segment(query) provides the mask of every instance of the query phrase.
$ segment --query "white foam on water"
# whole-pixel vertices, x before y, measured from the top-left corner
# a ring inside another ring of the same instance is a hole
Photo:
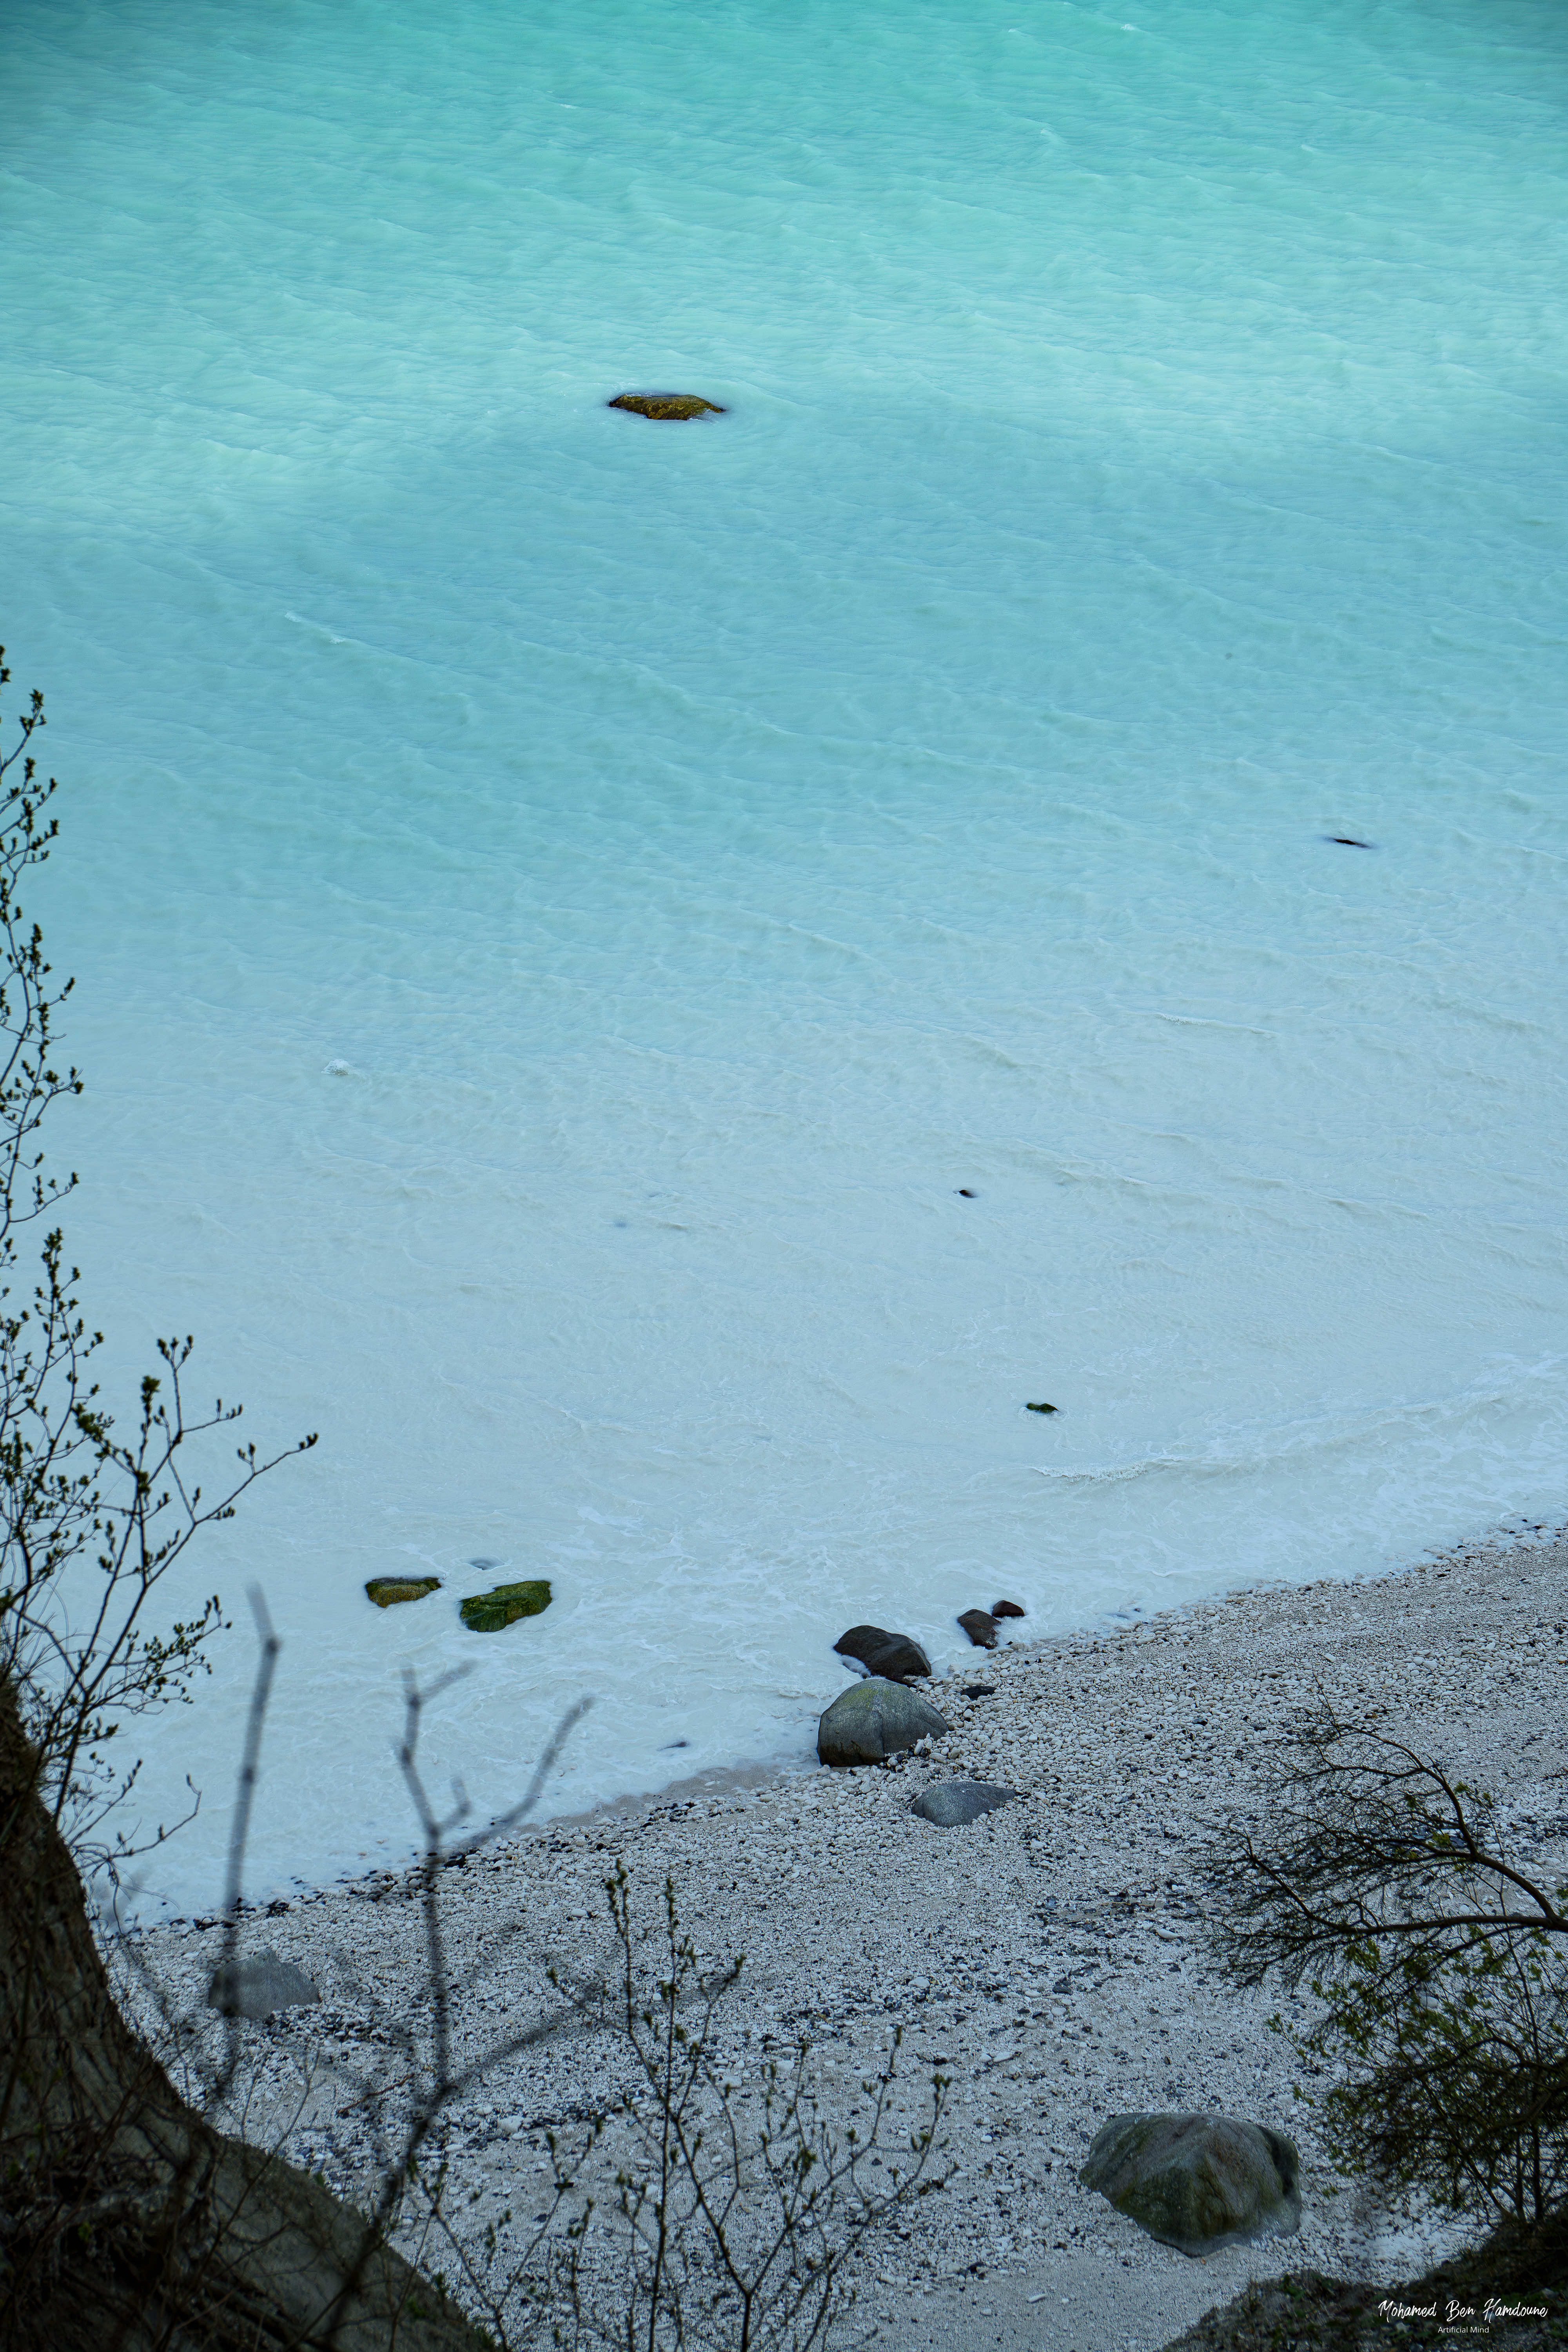
[[[428,1726],[433,1780],[460,1769],[480,1816],[509,1802],[561,1708],[596,1694],[547,1800],[563,1811],[711,1764],[805,1756],[844,1623],[881,1619],[956,1656],[955,1611],[1009,1593],[1046,1632],[1258,1579],[1363,1572],[1516,1514],[1561,1511],[1563,1424],[1563,1067],[1562,98],[1554,9],[1163,0],[1136,26],[1061,0],[788,9],[755,5],[79,5],[13,0],[5,377],[12,664],[47,688],[66,836],[37,899],[58,965],[79,973],[68,1039],[90,1082],[54,1147],[84,1174],[69,1236],[121,1373],[176,1328],[258,1439],[322,1433],[192,1560],[168,1612],[216,1585],[240,1620],[195,1702],[147,1727],[146,1812],[168,1817],[190,1769],[207,1803],[151,1873],[177,1906],[214,1899],[251,1655],[241,1594],[259,1580],[285,1641],[251,1871],[258,1890],[402,1851],[397,1671],[473,1664]],[[551,1577],[552,1608],[494,1638],[465,1633],[455,1601],[501,1572]],[[700,390],[725,416],[662,426],[604,405],[624,388]],[[379,1614],[363,1579],[428,1566],[442,1594]]]

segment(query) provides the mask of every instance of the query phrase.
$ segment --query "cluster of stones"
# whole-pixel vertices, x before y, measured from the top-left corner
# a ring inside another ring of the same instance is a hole
[[[552,1587],[547,1580],[528,1580],[494,1586],[489,1592],[465,1597],[458,1611],[464,1625],[476,1632],[500,1632],[522,1618],[541,1613],[552,1603]],[[386,1577],[369,1580],[364,1588],[370,1601],[382,1609],[421,1599],[440,1588],[440,1578],[429,1577]]]
[[[1113,2117],[1098,2134],[1079,2178],[1154,2238],[1197,2257],[1236,2242],[1294,2231],[1300,2226],[1299,2157],[1293,2142],[1266,2126],[1212,2115],[1142,2114]],[[932,1673],[928,1657],[913,1638],[870,1624],[852,1626],[833,1646],[864,1668],[864,1679],[839,1696],[819,1718],[817,1748],[823,1764],[841,1768],[879,1763],[949,1734],[949,1721],[910,1683]],[[967,1826],[1016,1800],[1019,1791],[969,1778],[927,1787],[911,1801],[910,1812],[942,1829]],[[975,1647],[995,1648],[1001,1622],[1025,1614],[1017,1603],[1001,1600],[989,1610],[967,1610],[957,1618]]]
[[[948,1733],[952,1727],[929,1700],[910,1687],[912,1679],[931,1676],[931,1665],[922,1648],[911,1637],[866,1623],[850,1628],[834,1645],[837,1654],[855,1660],[865,1669],[865,1678],[839,1696],[819,1719],[818,1759],[826,1765],[841,1768],[884,1762],[891,1756]],[[911,1811],[940,1828],[964,1826],[1013,1800],[1017,1791],[974,1780],[959,1780],[923,1790],[912,1801]],[[1016,1616],[1024,1612],[1006,1603]]]

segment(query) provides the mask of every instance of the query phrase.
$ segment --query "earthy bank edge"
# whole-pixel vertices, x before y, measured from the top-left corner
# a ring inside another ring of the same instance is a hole
[[[1256,2284],[1174,2339],[1167,2352],[1419,2352],[1447,2345],[1481,2344],[1490,2352],[1544,2352],[1568,2342],[1568,2243],[1561,2226],[1529,2242],[1503,2233],[1471,2253],[1439,2265],[1423,2277],[1394,2287],[1331,2279],[1310,2271]]]
[[[951,2186],[923,2207],[920,2231],[876,2247],[860,2313],[880,2347],[989,2346],[983,2299],[1016,2302],[1023,2343],[1045,2352],[1152,2352],[1251,2281],[1279,2276],[1280,2244],[1230,2248],[1200,2265],[1152,2242],[1077,2179],[1095,2132],[1115,2113],[1189,2111],[1255,2117],[1301,2150],[1303,2216],[1290,2270],[1391,2287],[1455,2252],[1458,2237],[1435,2230],[1384,2254],[1353,2196],[1335,2198],[1311,2111],[1294,2097],[1292,2053],[1267,2026],[1279,1992],[1243,1993],[1216,1978],[1208,1958],[1202,1843],[1225,1817],[1262,1819],[1262,1771],[1291,1716],[1321,1691],[1441,1750],[1500,1797],[1506,1832],[1534,1859],[1562,1855],[1568,1738],[1560,1701],[1568,1648],[1568,1546],[1494,1542],[1466,1547],[1384,1579],[1234,1595],[1129,1629],[998,1649],[984,1661],[989,1696],[965,1697],[972,1665],[928,1685],[952,1732],[881,1767],[725,1774],[572,1822],[556,1819],[447,1879],[458,2035],[531,2012],[552,1955],[590,1967],[605,1930],[604,1879],[621,1863],[651,1906],[668,1873],[708,1950],[748,1954],[730,2026],[738,2066],[807,2031],[843,2095],[900,2023],[911,2090],[937,2065],[954,2084],[946,2132]],[[256,1925],[255,1936],[323,1987],[323,2003],[247,2027],[259,2073],[245,2130],[281,2130],[286,2153],[353,2195],[372,2152],[320,2069],[304,2115],[295,2087],[310,2053],[348,2058],[405,2008],[422,1979],[423,1944],[409,1877],[389,1870],[296,1902]],[[539,2167],[548,2119],[588,2112],[614,2060],[594,2036],[564,2037],[458,2105],[437,2152],[479,2229]],[[175,1998],[199,2007],[219,1952],[215,1927],[153,1929],[141,1947]],[[963,1774],[1022,1793],[969,1827],[944,1831],[910,1812],[912,1798]],[[821,1703],[838,1695],[844,1669],[827,1655]]]

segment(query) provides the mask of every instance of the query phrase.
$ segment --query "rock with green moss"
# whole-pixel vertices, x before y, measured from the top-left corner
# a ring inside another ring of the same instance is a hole
[[[439,1589],[441,1580],[431,1576],[420,1577],[387,1577],[374,1578],[367,1581],[364,1588],[369,1598],[378,1607],[384,1609],[396,1604],[418,1600]]]
[[[726,413],[722,407],[697,395],[668,393],[642,394],[628,393],[617,396],[606,404],[610,407],[632,412],[657,421],[684,421],[707,414],[721,415]]]
[[[484,1632],[500,1631],[520,1619],[540,1613],[551,1604],[552,1588],[547,1580],[531,1580],[496,1586],[489,1592],[464,1599],[459,1609],[462,1621],[470,1630]]]
[[[952,1727],[931,1703],[905,1685],[869,1676],[841,1694],[820,1717],[817,1746],[820,1761],[832,1767],[846,1767],[879,1762],[892,1754],[915,1746],[919,1740],[946,1734]]]
[[[1300,2227],[1299,2157],[1293,2142],[1268,2127],[1215,2115],[1134,2114],[1113,2117],[1096,2137],[1079,2178],[1152,2236],[1193,2256],[1205,2256],[1221,2247],[1269,2235],[1292,2233]]]

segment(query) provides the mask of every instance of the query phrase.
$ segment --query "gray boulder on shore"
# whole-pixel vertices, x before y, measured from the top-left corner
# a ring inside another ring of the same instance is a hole
[[[826,1765],[840,1767],[879,1762],[892,1753],[913,1747],[920,1739],[947,1733],[952,1726],[928,1700],[903,1685],[870,1675],[842,1693],[820,1717],[817,1745],[819,1759]]]
[[[311,1979],[296,1965],[280,1959],[269,1950],[220,1966],[213,1972],[206,2004],[228,2015],[259,2021],[284,2008],[318,2003],[321,1995]]]
[[[1098,2133],[1079,2178],[1155,2238],[1192,2256],[1203,2256],[1231,2243],[1293,2232],[1300,2226],[1300,2158],[1291,2140],[1266,2126],[1214,2115],[1136,2114],[1115,2116]]]
[[[967,1826],[981,1817],[1016,1800],[1019,1792],[1000,1786],[974,1780],[955,1780],[923,1790],[911,1801],[910,1812],[940,1827]]]

